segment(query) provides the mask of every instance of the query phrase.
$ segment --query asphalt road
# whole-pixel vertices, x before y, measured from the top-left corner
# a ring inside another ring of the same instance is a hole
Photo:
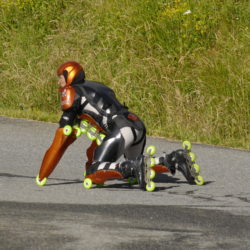
[[[43,156],[51,142],[57,125],[55,124],[0,117],[0,147],[0,249],[52,249],[192,249],[250,249],[250,151],[237,150],[226,148],[194,144],[192,151],[197,154],[197,162],[201,167],[201,174],[205,180],[205,186],[189,185],[179,172],[174,176],[163,174],[157,176],[156,181],[157,187],[154,193],[141,191],[137,186],[129,186],[126,182],[118,180],[105,183],[105,187],[100,189],[96,188],[87,190],[82,187],[83,173],[83,166],[86,158],[85,151],[89,143],[85,136],[80,138],[70,147],[44,187],[38,187],[35,183],[35,177],[38,173]],[[182,142],[174,142],[150,137],[147,144],[157,146],[159,156],[163,151],[168,152],[180,148]]]

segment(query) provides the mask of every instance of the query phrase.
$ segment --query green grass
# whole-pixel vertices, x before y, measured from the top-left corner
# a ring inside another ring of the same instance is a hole
[[[219,1],[177,0],[173,1],[161,0],[150,1],[128,0],[84,0],[49,0],[32,0],[6,1],[0,0],[0,81],[1,85],[0,98],[0,114],[9,116],[56,122],[60,114],[60,101],[58,96],[55,71],[60,64],[67,60],[75,60],[83,63],[88,79],[104,82],[115,90],[120,101],[124,102],[143,119],[148,129],[148,134],[179,140],[188,139],[192,141],[241,148],[250,150],[250,110],[249,55],[249,1],[223,0]]]

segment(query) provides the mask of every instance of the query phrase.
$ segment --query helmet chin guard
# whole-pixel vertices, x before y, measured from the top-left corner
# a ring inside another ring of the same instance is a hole
[[[78,63],[74,61],[68,61],[61,65],[57,70],[57,76],[64,75],[66,81],[66,85],[71,85],[71,84],[80,72],[83,71],[83,67]]]

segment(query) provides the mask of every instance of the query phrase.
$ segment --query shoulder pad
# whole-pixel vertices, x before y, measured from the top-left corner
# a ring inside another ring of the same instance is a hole
[[[75,89],[73,87],[69,86],[66,87],[61,90],[60,89],[61,95],[61,108],[62,110],[66,110],[70,108],[73,104],[75,99],[75,94],[76,96]]]

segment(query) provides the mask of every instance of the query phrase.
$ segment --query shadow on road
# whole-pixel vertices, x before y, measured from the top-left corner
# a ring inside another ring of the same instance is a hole
[[[50,178],[50,180],[60,181],[64,181],[63,182],[57,183],[46,184],[46,186],[61,185],[73,184],[80,183],[83,181],[79,179],[73,179],[75,180],[70,179],[60,178]],[[35,180],[36,176],[17,175],[16,174],[4,173],[0,173],[0,179],[1,177],[14,178],[18,178],[31,179]]]
[[[164,183],[181,184],[186,184],[187,182],[187,181],[173,176],[169,176],[166,174],[158,173],[154,180],[154,182],[159,183]],[[214,182],[215,181],[204,181],[206,182],[202,185],[208,185]],[[195,185],[197,184],[192,184]]]

